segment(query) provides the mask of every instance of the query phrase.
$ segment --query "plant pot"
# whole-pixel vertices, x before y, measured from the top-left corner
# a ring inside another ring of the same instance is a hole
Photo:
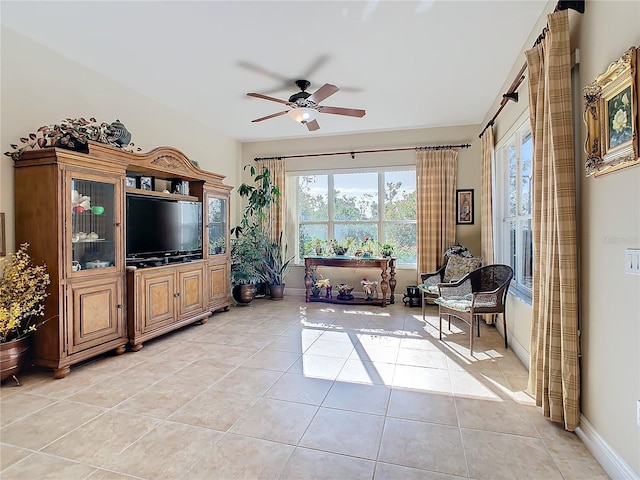
[[[3,381],[8,378],[18,374],[23,366],[28,354],[29,342],[29,337],[25,337],[20,339],[9,341],[4,343],[0,343],[0,381]]]
[[[269,285],[271,297],[272,300],[283,300],[285,285],[286,284],[281,284],[279,285]]]
[[[238,305],[250,305],[254,299],[256,293],[256,289],[255,285],[251,284],[241,284],[233,287],[232,294],[234,298]]]
[[[266,296],[267,290],[267,283],[265,282],[257,282],[255,285],[256,289],[255,298],[261,298],[265,296]]]

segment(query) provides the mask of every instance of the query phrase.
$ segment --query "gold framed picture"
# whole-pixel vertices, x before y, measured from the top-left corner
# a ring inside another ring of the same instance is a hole
[[[631,166],[640,164],[638,130],[639,121],[638,92],[640,80],[637,70],[639,51],[636,47],[631,47],[622,57],[608,67],[607,71],[599,76],[583,89],[585,103],[584,120],[586,127],[585,151],[588,156],[585,167],[587,176],[597,176]]]
[[[456,224],[468,224],[470,225],[474,223],[474,189],[465,189],[463,190],[456,190]]]

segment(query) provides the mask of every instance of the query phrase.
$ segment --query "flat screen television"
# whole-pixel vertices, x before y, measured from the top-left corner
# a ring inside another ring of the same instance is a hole
[[[132,194],[126,194],[126,258],[147,258],[157,256],[190,255],[202,254],[202,203]]]

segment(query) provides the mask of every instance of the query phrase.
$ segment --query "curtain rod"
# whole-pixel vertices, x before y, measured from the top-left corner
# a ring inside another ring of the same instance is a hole
[[[289,158],[299,158],[325,156],[346,155],[351,155],[352,159],[355,158],[355,154],[393,152],[413,150],[417,151],[428,150],[440,150],[456,148],[460,148],[462,149],[471,147],[471,144],[467,143],[466,144],[427,146],[398,148],[349,151],[324,153],[308,154],[292,155],[272,157],[258,157],[254,158],[254,161],[268,160],[281,160]]]
[[[508,101],[512,100],[517,103],[518,101],[518,94],[517,90],[523,81],[525,77],[524,73],[527,66],[526,61],[507,91],[503,96],[498,109],[492,118],[486,125],[478,137],[481,138],[487,129],[493,125],[496,119],[508,102]],[[554,13],[561,10],[572,9],[582,14],[585,9],[585,0],[579,0],[571,1],[559,0],[555,7]],[[540,43],[545,37],[548,30],[548,26],[545,26],[533,45],[534,47]]]

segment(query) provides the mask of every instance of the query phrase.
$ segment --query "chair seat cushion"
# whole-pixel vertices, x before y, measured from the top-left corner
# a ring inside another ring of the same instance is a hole
[[[466,294],[468,295],[460,296],[440,297],[435,299],[435,303],[451,309],[463,312],[469,312],[472,305],[472,294]],[[486,308],[496,308],[496,300],[494,295],[477,295],[474,307],[475,309]]]
[[[469,312],[471,308],[472,302],[472,294],[467,294],[469,295],[461,296],[439,297],[435,299],[435,303],[444,307],[463,312]]]
[[[468,273],[482,266],[482,259],[477,257],[464,257],[457,255],[452,255],[449,259],[446,266],[443,279],[443,283],[450,283],[458,280]]]

